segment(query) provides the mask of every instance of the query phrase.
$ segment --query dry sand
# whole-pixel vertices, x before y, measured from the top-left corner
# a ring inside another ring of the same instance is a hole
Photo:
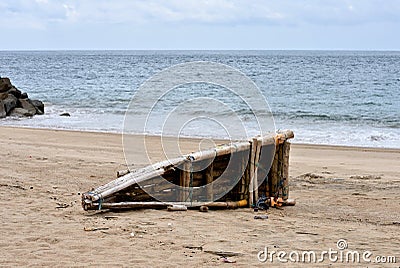
[[[169,212],[162,210],[144,210],[115,213],[96,213],[83,211],[80,203],[81,193],[114,179],[117,171],[125,167],[120,135],[112,134],[0,127],[0,203],[1,211],[0,266],[121,266],[136,267],[179,266],[185,267],[214,266],[237,266],[241,267],[278,265],[279,261],[260,263],[256,254],[266,246],[271,250],[296,251],[314,250],[318,253],[329,248],[336,249],[337,239],[346,239],[350,250],[371,251],[374,255],[395,255],[398,262],[387,267],[400,267],[400,150],[391,150],[309,145],[292,145],[290,169],[291,181],[290,196],[298,201],[296,206],[268,210],[269,220],[257,220],[253,218],[256,213],[247,208],[230,211],[211,211],[203,213],[197,211]],[[207,251],[219,250],[240,253],[228,259],[237,262],[233,264],[223,263],[220,257]],[[137,167],[141,166],[146,161],[144,152],[137,151]],[[185,140],[185,150],[196,149],[197,144]],[[331,265],[328,259],[319,266]],[[299,265],[289,262],[290,267]],[[364,267],[371,264],[361,263]],[[337,264],[342,267],[349,264]]]

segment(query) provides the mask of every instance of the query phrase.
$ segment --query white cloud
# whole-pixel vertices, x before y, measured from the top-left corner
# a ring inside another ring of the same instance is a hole
[[[64,49],[95,48],[105,49],[118,48],[161,48],[165,49],[188,48],[202,49],[225,48],[294,48],[299,49],[328,48],[400,48],[400,39],[394,34],[400,26],[400,6],[396,0],[222,0],[56,0],[0,0],[0,26],[13,42],[2,42],[0,48],[13,49],[20,48],[27,49],[60,48]]]
[[[78,17],[78,13],[73,5],[62,4],[65,10],[65,15],[67,19],[68,20],[73,21],[77,21]]]
[[[125,23],[132,24],[155,23],[185,23],[208,24],[229,24],[236,25],[252,23],[257,24],[285,24],[295,25],[301,23],[322,24],[355,24],[373,20],[378,21],[399,20],[400,6],[396,0],[387,0],[383,1],[373,0],[358,1],[354,0],[301,0],[296,1],[286,0],[275,1],[253,0],[172,0],[168,1],[156,0],[116,0],[112,1],[106,0],[34,0],[3,0],[0,6],[2,13],[1,23],[12,17],[23,25],[27,27],[34,24],[40,24],[44,27],[50,23],[58,22],[91,23]]]

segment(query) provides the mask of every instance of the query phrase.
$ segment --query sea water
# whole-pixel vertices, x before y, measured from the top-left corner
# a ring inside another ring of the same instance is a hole
[[[362,146],[373,147],[400,148],[400,52],[348,51],[0,51],[0,77],[10,77],[13,84],[23,91],[29,93],[30,98],[45,101],[45,115],[28,118],[8,118],[0,120],[0,125],[110,132],[122,132],[125,113],[131,99],[142,83],[164,69],[177,64],[194,61],[209,61],[226,64],[242,72],[255,82],[268,102],[274,117],[276,129],[292,129],[296,136],[294,142],[303,143]],[[176,92],[170,99],[161,100],[159,113],[171,111],[182,102],[187,94],[195,96],[210,95],[207,88],[197,87]],[[207,120],[199,120],[197,125],[194,123],[187,127],[184,134],[188,136],[224,138]],[[221,90],[215,89],[215,98],[222,98],[224,103],[245,118],[251,111],[245,107],[241,107],[236,98],[232,98]],[[204,108],[200,105],[182,113],[193,113],[194,118]],[[133,112],[142,113],[147,112],[147,105],[138,105]],[[150,134],[161,134],[159,127],[148,129]],[[68,112],[71,117],[59,117],[61,112]]]

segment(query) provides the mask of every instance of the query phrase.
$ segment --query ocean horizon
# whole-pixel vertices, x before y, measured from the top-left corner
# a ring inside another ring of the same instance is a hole
[[[0,77],[9,77],[14,85],[21,90],[28,93],[31,99],[39,99],[45,102],[45,115],[28,118],[8,118],[0,120],[0,126],[11,126],[122,133],[125,113],[132,97],[141,84],[162,70],[177,64],[196,61],[209,61],[225,64],[237,69],[253,80],[267,100],[274,117],[276,129],[292,129],[295,133],[294,143],[320,144],[388,148],[400,148],[400,51],[257,50],[59,50],[51,51],[0,51]],[[192,92],[195,97],[213,94],[216,99],[221,99],[243,118],[249,118],[249,111],[222,89],[216,88],[209,92],[207,88],[197,86],[172,92],[169,99],[165,99],[157,112],[166,113],[183,101],[182,92]],[[201,126],[191,125],[183,136],[222,138],[221,134],[203,122]],[[160,135],[159,127],[149,128],[149,134]],[[145,105],[137,108],[136,113],[145,112]],[[62,112],[70,113],[71,117],[59,117]],[[203,107],[195,107],[199,112]]]

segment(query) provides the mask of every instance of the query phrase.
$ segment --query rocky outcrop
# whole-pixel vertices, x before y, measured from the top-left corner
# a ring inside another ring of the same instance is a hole
[[[0,78],[0,118],[4,118],[7,116],[28,116],[39,115],[44,114],[44,105],[42,101],[38,100],[32,100],[28,98],[28,94],[21,91],[11,84],[10,78]]]
[[[0,78],[0,93],[3,92],[5,92],[9,90],[12,86],[12,85],[9,78]]]
[[[0,118],[5,118],[7,114],[6,113],[5,107],[3,101],[4,100],[0,100]]]
[[[13,109],[17,107],[18,103],[18,99],[14,96],[15,95],[9,94],[3,101],[6,113],[9,114]]]

